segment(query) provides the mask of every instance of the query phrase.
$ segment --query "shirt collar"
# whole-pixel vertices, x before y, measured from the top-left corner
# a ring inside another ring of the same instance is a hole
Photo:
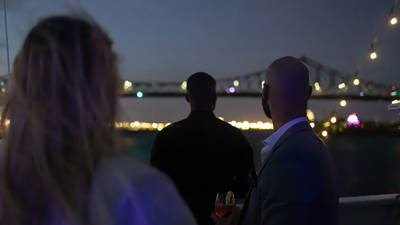
[[[285,132],[295,125],[301,122],[306,122],[308,121],[306,117],[299,117],[297,118],[292,120],[288,122],[281,127],[272,134],[267,138],[263,141],[263,143],[265,146],[267,145],[271,147],[275,145]]]

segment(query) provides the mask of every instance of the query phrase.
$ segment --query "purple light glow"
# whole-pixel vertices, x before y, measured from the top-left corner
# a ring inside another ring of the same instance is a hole
[[[363,97],[364,96],[364,92],[360,92],[360,96]]]
[[[230,87],[226,89],[226,91],[228,94],[235,93],[235,91],[236,91],[234,87]]]

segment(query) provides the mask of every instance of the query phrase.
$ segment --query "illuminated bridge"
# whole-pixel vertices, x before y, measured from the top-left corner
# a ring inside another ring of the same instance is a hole
[[[378,100],[389,101],[394,100],[397,94],[395,90],[399,87],[366,80],[354,75],[345,74],[337,70],[324,65],[307,57],[299,58],[310,68],[310,80],[314,89],[312,98],[317,99],[355,99],[369,101],[380,101]],[[230,77],[217,80],[217,92],[219,96],[230,97],[259,97],[261,94],[262,85],[267,69],[243,75]],[[186,85],[186,81],[176,82],[152,82],[124,81],[122,95],[124,97],[179,97],[185,95]]]
[[[397,91],[399,87],[363,79],[353,74],[345,74],[337,70],[324,65],[303,55],[300,59],[310,68],[310,80],[314,89],[312,99],[352,99],[370,101],[393,101],[400,94]],[[180,97],[185,95],[186,89],[186,81],[172,82],[145,82],[124,80],[121,84],[121,97],[134,97],[138,98],[147,97]],[[261,94],[262,84],[266,73],[266,69],[243,75],[230,77],[217,80],[217,92],[218,96],[229,97],[259,97]],[[5,93],[5,86],[7,82],[7,75],[0,77],[1,92]]]

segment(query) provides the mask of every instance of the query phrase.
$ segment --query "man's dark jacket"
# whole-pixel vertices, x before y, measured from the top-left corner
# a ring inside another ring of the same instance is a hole
[[[337,225],[337,216],[338,198],[335,171],[332,159],[326,147],[314,133],[307,122],[302,122],[291,127],[278,141],[272,150],[273,152],[256,175],[255,181],[251,188],[242,210],[240,225]]]
[[[192,211],[197,220],[200,225],[214,224],[210,218],[210,214],[214,211],[214,206],[217,192],[225,192],[231,190],[235,193],[237,198],[244,198],[248,190],[248,173],[253,168],[251,147],[241,132],[241,131],[227,123],[215,117],[212,112],[202,111],[194,111],[186,119],[172,124],[161,131],[158,135],[153,146],[151,157],[151,164],[167,174],[175,183],[180,193]]]

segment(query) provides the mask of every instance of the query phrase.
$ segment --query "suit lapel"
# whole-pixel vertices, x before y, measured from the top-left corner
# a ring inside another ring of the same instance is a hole
[[[261,173],[271,160],[273,156],[273,155],[281,145],[287,141],[290,136],[301,131],[306,130],[311,130],[311,128],[308,123],[309,122],[300,122],[292,127],[283,134],[278,141],[274,146],[271,151],[272,151],[271,155],[268,158],[257,173],[256,173],[258,178],[259,177]]]

